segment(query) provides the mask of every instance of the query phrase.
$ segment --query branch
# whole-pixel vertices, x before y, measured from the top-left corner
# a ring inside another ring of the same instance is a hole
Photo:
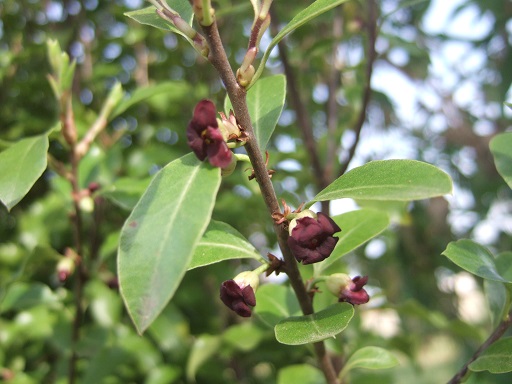
[[[256,180],[259,185],[264,201],[270,214],[280,212],[280,207],[263,158],[253,131],[246,100],[246,90],[238,84],[235,76],[227,58],[218,30],[215,20],[210,26],[201,26],[210,47],[208,59],[218,72],[225,86],[233,107],[237,120],[245,130],[248,136],[248,140],[245,147],[252,164]],[[288,233],[284,226],[275,224],[274,227],[283,256],[287,267],[286,271],[304,314],[310,314],[314,312],[312,303],[304,285],[295,259],[287,245]],[[335,371],[327,355],[323,341],[315,344],[315,349],[319,363],[329,384],[338,384]]]
[[[368,34],[368,46],[366,72],[366,80],[362,98],[362,106],[357,120],[353,130],[354,130],[356,136],[353,145],[350,147],[348,157],[346,161],[341,167],[340,171],[338,172],[338,176],[343,175],[346,171],[355,154],[356,149],[359,143],[361,131],[365,121],[367,110],[371,97],[371,79],[373,71],[373,67],[376,57],[375,45],[377,37],[377,10],[375,0],[368,0],[368,19],[366,23]]]
[[[472,356],[464,365],[452,378],[447,384],[456,384],[461,383],[463,379],[467,374],[469,365],[474,361],[492,344],[502,337],[503,335],[512,324],[512,311],[510,311],[505,319],[498,325],[494,331],[489,337],[478,349]]]

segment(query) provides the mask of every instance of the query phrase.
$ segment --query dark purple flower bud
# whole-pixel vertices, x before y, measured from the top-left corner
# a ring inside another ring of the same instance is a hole
[[[229,149],[218,127],[216,116],[216,109],[214,103],[208,100],[202,100],[195,106],[193,117],[187,128],[186,134],[189,147],[193,150],[197,157],[202,161],[207,157],[210,163],[214,166],[222,168],[226,167],[231,163],[232,153]]]
[[[363,287],[368,281],[368,276],[360,277],[362,276],[357,276],[352,279],[346,274],[338,273],[332,275],[327,278],[326,282],[328,290],[336,296],[337,296],[340,302],[347,302],[354,305],[366,304],[369,300],[369,295]]]
[[[223,303],[242,317],[250,317],[252,313],[252,309],[256,304],[255,291],[259,283],[257,275],[252,274],[252,272],[243,272],[234,278],[236,279],[224,281],[221,286],[220,291],[220,297]],[[249,274],[255,275],[250,277]]]
[[[339,239],[333,236],[334,233],[341,231],[338,225],[328,216],[322,213],[315,214],[311,211],[307,210],[300,213],[298,218],[292,220],[290,224],[290,236],[288,239],[288,244],[297,261],[306,264],[310,264],[322,261],[330,256]]]

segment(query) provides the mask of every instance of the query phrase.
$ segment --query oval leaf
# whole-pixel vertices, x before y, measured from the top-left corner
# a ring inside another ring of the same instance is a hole
[[[495,342],[488,348],[473,362],[469,366],[470,371],[482,371],[486,370],[492,373],[497,374],[504,373],[512,371],[512,337],[507,337]]]
[[[262,79],[253,87],[247,92],[247,103],[249,112],[253,126],[254,133],[259,146],[262,152],[264,152],[275,128],[284,107],[286,92],[286,79],[284,75],[276,75]],[[226,114],[232,109],[232,105],[228,98],[226,98],[225,105]]]
[[[320,263],[314,265],[316,271],[323,271],[346,254],[352,251],[379,234],[389,226],[390,221],[388,215],[384,212],[368,209],[362,209],[345,213],[332,218],[342,230],[342,231],[334,235],[339,239],[335,248],[329,257]]]
[[[485,247],[470,240],[464,239],[455,242],[451,242],[442,254],[447,257],[458,266],[473,274],[486,279],[503,282],[510,282],[505,279],[498,273],[492,253]]]
[[[202,238],[198,244],[193,255],[192,260],[189,266],[189,270],[195,268],[215,263],[226,260],[233,259],[249,258],[260,259],[261,257],[253,246],[241,234],[228,224],[221,222],[212,220]]]
[[[210,219],[221,177],[219,168],[213,168],[208,164],[200,161],[191,153],[170,163],[157,173],[146,191],[123,226],[118,253],[118,268],[120,289],[127,308],[139,333],[143,332],[159,314],[174,294],[186,271],[195,248],[206,228]]]
[[[387,369],[395,366],[399,364],[398,359],[390,352],[382,348],[371,346],[365,347],[358,350],[349,358],[339,376],[340,380],[352,369],[356,368],[371,369]]]
[[[256,293],[256,300],[257,304],[254,310],[255,315],[259,317],[264,323],[273,328],[281,320],[290,316],[300,314],[300,307],[296,297],[292,290],[289,286],[273,284],[266,284],[259,288]]]
[[[316,384],[324,382],[325,380],[323,373],[319,369],[307,364],[297,364],[295,365],[288,366],[279,370],[278,375],[277,384]]]
[[[250,87],[254,84],[260,76],[273,49],[282,39],[295,30],[308,22],[318,16],[343,3],[349,0],[317,0],[305,9],[297,14],[272,40],[267,48],[255,74],[251,82]]]
[[[504,179],[511,189],[512,187],[512,150],[511,152],[512,144],[512,132],[506,132],[508,133],[497,134],[490,142],[490,149],[494,157],[494,161],[497,169],[500,174]]]
[[[354,314],[354,310],[352,305],[347,303],[337,303],[315,314],[287,318],[279,322],[275,327],[276,340],[283,344],[292,345],[299,345],[317,342],[335,336],[346,328]]]
[[[0,153],[0,200],[9,211],[24,197],[46,169],[47,165],[48,138],[46,134],[24,139],[19,141]]]
[[[431,164],[413,160],[383,160],[370,162],[360,167],[355,168],[340,177],[319,193],[307,206],[311,206],[313,202],[345,198],[372,200],[411,201],[452,193],[452,183],[450,177],[444,172]]]

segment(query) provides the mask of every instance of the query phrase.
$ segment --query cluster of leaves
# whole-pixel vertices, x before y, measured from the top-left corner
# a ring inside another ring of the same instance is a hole
[[[356,368],[387,368],[396,364],[396,358],[375,344],[408,354],[413,343],[400,336],[387,341],[361,331],[352,305],[334,304],[335,298],[317,294],[314,315],[301,316],[294,294],[286,285],[268,284],[259,288],[253,323],[235,323],[217,303],[218,282],[234,276],[227,259],[236,266],[240,258],[260,260],[265,246],[254,247],[246,238],[257,232],[265,234],[269,245],[274,239],[255,186],[247,181],[243,171],[221,180],[220,171],[196,160],[174,136],[182,137],[189,115],[181,111],[220,87],[218,81],[198,70],[186,81],[172,81],[139,88],[117,103],[107,118],[116,128],[94,145],[80,163],[79,186],[84,191],[95,181],[102,187],[81,202],[90,246],[85,251],[90,276],[85,287],[86,314],[78,347],[70,338],[73,329],[74,299],[71,284],[58,282],[55,268],[73,239],[67,214],[73,213],[70,187],[50,162],[48,171],[47,155],[64,162],[67,147],[55,123],[47,111],[40,112],[43,96],[50,97],[50,86],[41,84],[39,94],[30,96],[37,113],[27,114],[21,127],[7,110],[2,118],[8,132],[3,139],[23,138],[15,143],[3,142],[0,154],[0,199],[8,209],[0,212],[2,241],[0,248],[0,323],[1,333],[0,376],[18,383],[65,381],[69,354],[76,350],[82,358],[79,368],[84,383],[142,381],[149,383],[179,382],[185,379],[212,382],[272,382],[285,383],[322,381],[322,373],[307,362],[307,343],[328,339],[331,350],[350,354],[339,377],[344,378]],[[329,259],[301,270],[304,280],[346,269],[345,256],[360,252],[364,244],[379,235],[391,236],[397,205],[401,213],[406,202],[449,193],[452,186],[448,176],[435,167],[416,161],[392,160],[372,162],[348,172],[311,198],[304,192],[310,181],[306,171],[296,177],[305,190],[291,197],[312,203],[352,197],[364,208],[333,217],[342,230],[338,245]],[[510,303],[510,251],[494,257],[489,250],[467,239],[450,244],[443,253],[458,266],[485,279],[484,287],[490,302],[495,327],[508,315]],[[275,128],[285,107],[286,85],[283,75],[255,78],[247,100],[257,140],[262,151],[267,147],[278,163],[291,155],[277,152]],[[101,113],[102,79],[124,70],[120,63],[106,61],[94,68],[94,78],[87,83],[95,96],[90,108],[74,104],[80,137]],[[480,330],[468,325],[462,327],[439,313],[430,313],[416,303],[405,303],[399,313],[469,340],[482,336]],[[285,36],[323,12],[343,2],[318,1],[304,11],[301,4],[289,4],[297,16],[276,35],[265,52],[257,73],[261,75],[273,47]],[[510,372],[510,338],[503,338],[468,366],[473,371]],[[499,173],[511,186],[511,134],[502,134],[490,143]],[[125,50],[146,40],[151,47],[161,46],[160,35],[148,32],[151,28],[134,29],[121,43]],[[131,12],[128,16],[166,30],[171,28],[149,11]],[[24,62],[11,51],[13,62],[3,62],[1,73],[7,83],[19,80],[8,72]],[[138,337],[124,311],[121,298],[116,289],[115,276],[118,271],[126,306],[139,332],[146,330],[145,337]],[[99,21],[108,13],[123,21],[121,13],[103,5],[96,12]],[[232,21],[247,9],[242,8],[225,15],[226,24],[241,25]],[[416,373],[399,370],[400,381],[416,377]],[[311,52],[295,48],[293,60],[298,60]],[[128,122],[135,115],[138,121],[137,133],[132,132]],[[384,291],[393,291],[383,277],[378,277]],[[318,44],[313,63],[328,44]],[[173,67],[172,60],[188,55],[171,55],[165,65]],[[138,103],[154,95],[148,102],[149,110]],[[224,109],[228,113],[231,102],[225,97]],[[289,19],[289,9],[281,12],[283,20]],[[41,54],[41,47],[34,47],[31,55]],[[119,242],[118,268],[114,260]],[[153,66],[162,69],[163,58]],[[292,156],[305,160],[299,151]],[[155,165],[165,166],[154,174]],[[381,269],[380,261],[370,268]],[[279,347],[277,342],[295,347]],[[278,192],[281,179],[276,175]]]

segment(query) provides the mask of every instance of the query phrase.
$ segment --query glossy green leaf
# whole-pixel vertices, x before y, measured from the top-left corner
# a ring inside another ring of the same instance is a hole
[[[270,327],[273,327],[280,321],[291,316],[297,315],[301,313],[299,304],[295,295],[291,288],[285,285],[267,284],[259,288],[256,293],[256,300],[257,304],[254,310],[254,314]]]
[[[497,374],[504,373],[512,371],[512,337],[506,337],[495,342],[488,348],[473,362],[469,366],[470,371],[482,371],[486,370],[492,373]]]
[[[142,9],[125,13],[125,16],[129,17],[142,24],[151,26],[165,30],[170,30],[183,36],[185,36],[182,32],[177,29],[170,23],[159,17],[156,13],[156,9],[153,5]],[[167,0],[167,2],[171,8],[175,10],[180,16],[183,19],[192,25],[193,15],[193,11],[190,3],[186,0]]]
[[[289,34],[298,28],[320,15],[343,3],[344,3],[350,0],[317,0],[296,15],[272,40],[267,48],[250,85],[251,88],[261,75],[265,67],[265,65],[274,47],[284,38]]]
[[[47,166],[48,136],[45,134],[38,136],[22,139],[0,153],[0,201],[10,210],[26,195],[45,170]]]
[[[507,132],[494,136],[490,143],[490,149],[494,157],[494,161],[497,169],[500,174],[504,179],[511,189],[512,187],[512,132]]]
[[[509,282],[501,276],[497,270],[494,257],[488,249],[481,245],[470,240],[464,239],[455,242],[451,242],[442,254],[449,258],[453,262],[460,267],[473,274],[483,278],[501,282]]]
[[[187,86],[181,82],[162,82],[160,83],[140,88],[137,88],[130,96],[119,103],[110,115],[109,118],[111,119],[123,113],[129,108],[134,105],[140,102],[150,98],[158,95],[167,93],[171,93],[175,91],[182,92],[184,87]]]
[[[370,162],[364,165],[353,169],[337,179],[318,194],[307,206],[317,201],[332,200],[343,198],[348,198],[368,200],[378,200],[407,201],[423,199],[447,194],[452,192],[452,183],[450,177],[440,169],[427,163],[413,160],[384,160]]]
[[[292,345],[299,345],[317,342],[335,336],[346,328],[354,314],[354,310],[352,305],[347,303],[337,303],[329,307],[314,314],[302,316],[290,317],[279,322],[275,327],[276,340],[283,344]]]
[[[305,364],[297,364],[295,365],[291,365],[280,369],[278,373],[277,384],[315,384],[322,383],[326,380],[323,374],[318,368]]]
[[[170,163],[156,174],[148,188],[123,226],[118,253],[118,268],[120,288],[126,306],[139,333],[143,332],[158,315],[173,296],[187,269],[195,249],[209,222],[220,182],[220,169],[211,167],[208,163],[198,161],[194,154],[190,153]]]
[[[337,245],[329,257],[322,262],[314,265],[315,271],[323,271],[343,256],[357,248],[379,234],[387,228],[390,222],[389,217],[386,213],[379,211],[368,209],[362,209],[345,213],[332,218],[342,230],[334,235],[339,238]]]
[[[204,334],[198,337],[195,341],[193,345],[187,362],[186,373],[187,378],[189,382],[194,382],[195,376],[199,368],[208,360],[214,355],[218,354],[219,348],[221,344],[221,339],[219,336],[215,336]]]
[[[247,103],[255,136],[261,151],[264,152],[273,133],[283,109],[286,95],[286,78],[282,75],[275,75],[260,80],[247,92]],[[227,114],[232,109],[232,105],[228,98],[225,99],[225,110]]]
[[[501,276],[508,281],[512,281],[512,251],[508,251],[498,254],[498,255],[495,260],[496,266],[497,269],[500,275]]]
[[[380,347],[369,346],[360,349],[353,353],[353,354],[345,364],[339,375],[340,380],[346,376],[349,371],[356,368],[369,369],[386,369],[391,368],[399,364],[398,359],[390,352]]]
[[[212,220],[198,244],[193,255],[189,268],[191,269],[215,263],[226,260],[233,259],[249,258],[260,259],[261,257],[257,251],[241,234],[228,224],[221,222]]]

